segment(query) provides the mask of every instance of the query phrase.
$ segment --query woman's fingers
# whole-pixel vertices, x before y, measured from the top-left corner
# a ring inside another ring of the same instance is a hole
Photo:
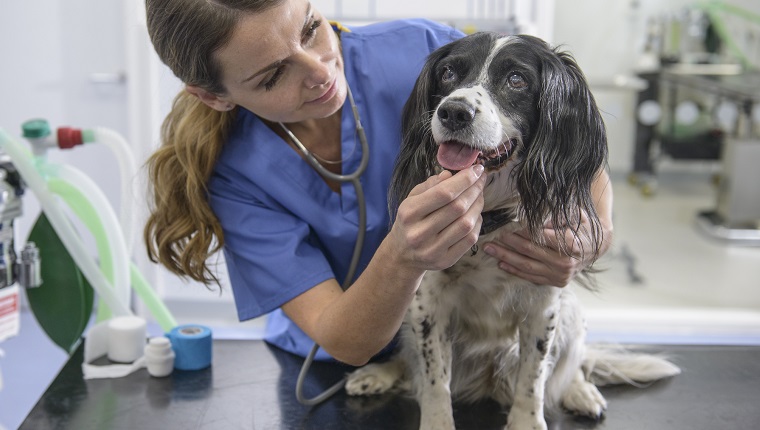
[[[477,241],[481,220],[483,201],[482,191],[485,183],[482,166],[476,166],[453,175],[448,171],[430,178],[414,188],[407,198],[400,205],[393,231],[409,254],[409,258],[428,269],[437,269],[449,267],[469,248]]]
[[[526,231],[522,230],[517,232],[504,234],[500,237],[498,242],[491,242],[485,246],[485,251],[500,261],[499,266],[509,273],[540,285],[549,285],[561,287],[566,286],[582,267],[582,261],[574,255],[563,252],[550,246],[543,246],[532,241]],[[552,241],[556,242],[557,238],[553,229],[544,229],[544,239],[547,244]],[[562,236],[559,240],[566,240]]]
[[[478,180],[482,177],[483,166],[477,165],[471,168],[463,170],[452,176],[451,172],[445,171],[438,175],[430,177],[423,183],[413,188],[408,197],[401,204],[407,211],[412,219],[424,219],[437,210],[451,205],[460,195],[478,184]],[[479,188],[482,192],[482,183]]]

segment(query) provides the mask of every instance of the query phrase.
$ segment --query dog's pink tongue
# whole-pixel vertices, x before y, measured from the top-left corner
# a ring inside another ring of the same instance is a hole
[[[474,164],[480,152],[480,151],[469,146],[459,142],[449,141],[449,142],[440,143],[437,155],[438,162],[444,169],[460,171]]]

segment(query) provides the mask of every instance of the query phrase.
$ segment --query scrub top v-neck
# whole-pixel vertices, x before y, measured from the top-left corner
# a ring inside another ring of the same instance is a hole
[[[340,193],[335,193],[313,168],[279,136],[251,112],[239,107],[238,116],[209,181],[209,201],[224,231],[224,253],[239,319],[245,320],[269,313],[266,340],[290,352],[305,356],[313,342],[277,308],[321,282],[334,278],[341,284],[346,276],[358,230],[358,207],[356,192],[350,182],[342,183]],[[369,144],[369,164],[361,180],[367,203],[367,231],[356,276],[361,274],[391,226],[386,200],[394,162],[399,149],[401,112],[427,56],[435,49],[462,36],[457,30],[426,20],[403,20],[358,27],[340,34],[346,78],[352,91]],[[341,122],[342,173],[347,175],[355,171],[361,159],[361,150],[349,101],[342,107]],[[317,359],[329,358],[321,350]]]

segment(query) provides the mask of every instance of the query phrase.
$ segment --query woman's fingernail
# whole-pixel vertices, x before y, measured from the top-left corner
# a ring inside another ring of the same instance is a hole
[[[495,249],[491,246],[487,246],[484,248],[484,252],[489,255],[492,256],[494,256],[495,252]]]
[[[472,168],[477,177],[480,177],[482,174],[484,170],[484,166],[480,164],[476,164]]]

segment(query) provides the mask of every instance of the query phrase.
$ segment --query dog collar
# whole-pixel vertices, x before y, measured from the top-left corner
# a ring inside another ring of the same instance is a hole
[[[492,232],[514,220],[514,215],[511,209],[506,208],[504,209],[499,209],[483,212],[482,217],[483,219],[480,232],[481,236]]]

